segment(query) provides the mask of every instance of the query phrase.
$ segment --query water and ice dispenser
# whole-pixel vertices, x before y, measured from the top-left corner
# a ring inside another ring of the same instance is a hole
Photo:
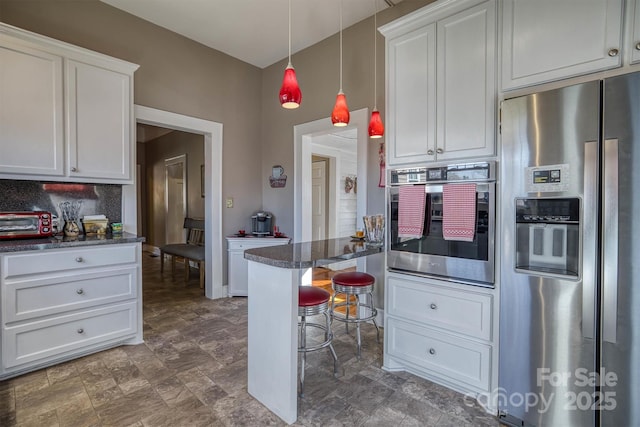
[[[580,198],[519,198],[515,200],[516,206],[516,270],[532,274],[541,273],[577,277],[579,272],[580,254]]]

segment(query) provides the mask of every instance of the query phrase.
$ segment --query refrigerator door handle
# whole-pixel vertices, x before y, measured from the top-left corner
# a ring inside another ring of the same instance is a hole
[[[604,146],[603,195],[603,271],[602,294],[602,337],[604,341],[616,344],[617,337],[617,329],[618,256],[618,139],[606,139]]]
[[[595,296],[597,273],[596,269],[597,261],[597,228],[598,172],[598,141],[589,141],[585,143],[584,160],[584,185],[583,208],[583,247],[582,304],[582,333],[584,338],[595,339]]]

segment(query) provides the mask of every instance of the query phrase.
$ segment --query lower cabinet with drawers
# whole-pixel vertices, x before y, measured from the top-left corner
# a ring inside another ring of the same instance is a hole
[[[124,243],[95,246],[6,253],[0,253],[1,343],[0,379],[17,375],[117,345],[142,343],[141,266],[141,243]]]
[[[478,399],[489,412],[496,412],[492,405],[492,392],[497,386],[497,330],[498,313],[495,298],[495,290],[388,272],[385,284],[385,325],[384,368],[391,371],[404,370]]]
[[[287,238],[259,237],[227,237],[228,247],[228,296],[248,296],[248,263],[244,256],[244,251],[250,249],[273,246],[288,245],[291,239]]]

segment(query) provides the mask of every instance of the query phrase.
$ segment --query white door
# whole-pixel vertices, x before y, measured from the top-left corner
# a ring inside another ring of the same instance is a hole
[[[165,243],[185,243],[184,219],[187,214],[186,205],[186,187],[187,183],[186,176],[186,154],[165,160],[165,231]]]
[[[326,165],[327,161],[321,160],[323,161],[314,161],[312,164],[312,240],[322,240],[327,238],[327,204]]]

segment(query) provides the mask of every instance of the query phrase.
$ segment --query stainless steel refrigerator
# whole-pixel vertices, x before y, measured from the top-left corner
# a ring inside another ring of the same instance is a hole
[[[640,72],[506,100],[502,103],[501,208],[500,325],[499,388],[494,395],[502,422],[522,426],[640,426]]]

